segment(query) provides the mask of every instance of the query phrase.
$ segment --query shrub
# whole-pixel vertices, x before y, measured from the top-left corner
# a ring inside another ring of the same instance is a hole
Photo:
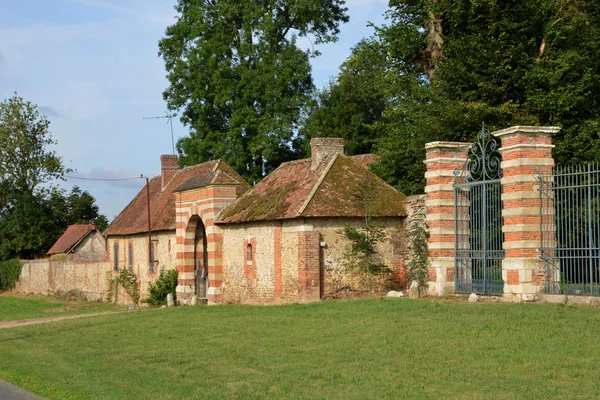
[[[140,295],[137,277],[134,273],[132,273],[126,268],[119,269],[119,275],[113,279],[110,271],[108,274],[108,301],[110,302],[114,301],[116,304],[119,286],[122,286],[135,304],[139,304]]]
[[[21,265],[20,261],[16,259],[4,261],[0,261],[0,291],[6,290],[14,288],[16,283],[19,278],[21,271]]]
[[[175,305],[177,301],[176,296],[176,290],[178,278],[178,274],[176,270],[161,270],[159,276],[155,282],[150,283],[149,288],[149,296],[146,303],[158,306],[167,304],[167,295],[172,292]]]

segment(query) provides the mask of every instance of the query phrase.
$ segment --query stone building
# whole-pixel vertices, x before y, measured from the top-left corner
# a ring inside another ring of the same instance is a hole
[[[371,222],[384,228],[385,238],[378,246],[379,261],[397,274],[403,273],[404,232],[408,212],[405,197],[365,168],[374,160],[374,155],[344,156],[343,138],[316,138],[311,141],[312,158],[284,163],[252,188],[223,160],[212,161],[181,169],[177,168],[177,155],[161,155],[161,175],[152,179],[114,220],[105,233],[106,251],[100,260],[74,265],[28,265],[18,286],[21,291],[49,292],[68,289],[71,285],[96,297],[107,276],[118,274],[119,269],[126,268],[137,275],[143,299],[147,294],[148,285],[157,278],[161,269],[178,269],[177,295],[180,301],[186,301],[195,295],[210,303],[252,303],[256,304],[315,301],[343,290],[349,291],[384,290],[385,278],[369,279],[363,275],[351,273],[345,268],[347,243],[339,233],[347,226],[362,226],[368,215]],[[70,271],[64,277],[57,275],[57,268]],[[55,282],[46,288],[43,282]],[[120,302],[128,301],[121,293]],[[48,277],[37,275],[47,271]],[[88,283],[94,289],[86,290]]]
[[[195,295],[210,302],[263,303],[318,300],[327,294],[341,288],[364,289],[363,277],[348,274],[343,267],[346,244],[338,232],[344,227],[362,225],[367,211],[375,223],[385,227],[386,239],[379,247],[383,262],[394,271],[401,270],[406,210],[404,196],[370,172],[366,167],[374,158],[371,154],[351,157],[343,155],[343,139],[317,138],[312,141],[312,158],[284,163],[252,189],[224,160],[213,161],[177,170],[177,156],[161,156],[161,176],[151,180],[149,198],[145,187],[112,223],[106,233],[109,258],[115,269],[127,267],[140,277],[142,292],[161,270],[177,268],[179,273],[178,298],[183,301]],[[368,185],[371,198],[368,211],[353,194],[359,190],[361,185]],[[150,206],[151,245],[148,249],[148,201]],[[376,289],[382,289],[382,282],[378,282]]]
[[[105,249],[105,239],[99,230],[93,224],[74,224],[69,226],[63,234],[50,249],[46,254],[51,256],[61,254],[80,254],[78,255],[89,254],[104,255]]]

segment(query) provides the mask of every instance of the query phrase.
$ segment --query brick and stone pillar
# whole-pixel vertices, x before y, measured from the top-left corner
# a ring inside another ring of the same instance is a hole
[[[544,280],[543,262],[540,258],[540,231],[542,202],[539,191],[539,175],[551,175],[554,164],[552,153],[553,147],[551,137],[561,128],[555,127],[517,126],[491,133],[501,140],[502,164],[503,176],[501,180],[502,187],[503,215],[504,223],[503,228],[505,257],[502,264],[504,285],[504,300],[509,301],[530,301],[535,300]]]
[[[427,168],[425,194],[426,192],[426,220],[430,235],[428,242],[430,261],[428,294],[441,296],[455,292],[454,273],[454,191],[453,187],[454,171],[465,164],[470,144],[457,142],[433,142],[426,144],[426,158],[425,163]]]
[[[300,231],[298,234],[298,294],[300,302],[311,302],[320,300],[320,233],[317,231]]]

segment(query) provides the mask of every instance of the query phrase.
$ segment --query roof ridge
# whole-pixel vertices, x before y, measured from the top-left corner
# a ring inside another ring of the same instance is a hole
[[[329,163],[326,167],[321,176],[311,191],[305,202],[299,211],[297,216],[301,216],[305,210],[312,200],[314,196],[335,162],[338,159],[339,153],[336,153],[329,162]]]

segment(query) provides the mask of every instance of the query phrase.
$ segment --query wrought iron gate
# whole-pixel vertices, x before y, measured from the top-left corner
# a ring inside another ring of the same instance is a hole
[[[455,257],[455,283],[457,293],[502,294],[504,283],[502,277],[502,261],[504,257],[502,225],[502,203],[501,196],[502,190],[500,182],[502,171],[500,167],[501,155],[497,149],[498,143],[488,130],[483,126],[474,144],[470,149],[465,165],[455,171],[454,197]]]
[[[600,166],[595,164],[555,167],[552,175],[540,176],[540,193],[542,205],[541,239],[540,249],[545,268],[545,292],[553,294],[584,295],[600,296]]]

